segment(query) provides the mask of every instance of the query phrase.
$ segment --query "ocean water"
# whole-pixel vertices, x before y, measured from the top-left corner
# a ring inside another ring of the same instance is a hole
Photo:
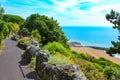
[[[108,48],[108,47],[112,46],[111,41],[117,41],[118,37],[118,31],[115,29],[114,29],[111,27],[98,26],[94,27],[88,26],[89,27],[83,26],[76,26],[78,27],[74,26],[70,27],[72,26],[65,26],[63,27],[62,28],[62,29],[66,36],[69,40],[69,42],[71,42],[76,41],[74,42],[79,42],[84,46],[93,46],[104,47]]]

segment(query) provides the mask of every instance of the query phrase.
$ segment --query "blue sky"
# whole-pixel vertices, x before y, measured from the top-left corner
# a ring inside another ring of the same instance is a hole
[[[13,14],[22,16],[24,18],[28,17],[29,15],[34,13],[38,13],[42,15],[46,15],[50,17],[52,17],[57,20],[60,24],[60,26],[112,26],[112,24],[111,24],[105,19],[105,15],[110,12],[111,8],[112,9],[116,11],[120,12],[120,0],[0,0],[0,2],[1,6],[5,8],[5,13],[9,14]]]

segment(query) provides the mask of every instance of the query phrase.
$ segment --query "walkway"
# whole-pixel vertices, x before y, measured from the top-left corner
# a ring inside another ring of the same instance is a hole
[[[13,41],[9,39],[6,39],[5,42],[5,47],[3,48],[2,55],[0,55],[0,80],[35,80],[35,76],[33,71],[32,73],[31,71],[27,66],[23,65],[22,64],[21,59],[21,55],[24,51],[20,49],[17,47],[16,48],[17,42],[15,41]]]

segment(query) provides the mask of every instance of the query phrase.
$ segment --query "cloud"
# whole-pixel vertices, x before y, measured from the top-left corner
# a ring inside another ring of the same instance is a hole
[[[62,26],[69,25],[73,26],[74,25],[78,26],[81,25],[87,26],[91,25],[96,26],[96,25],[103,26],[111,25],[110,23],[106,21],[105,16],[106,14],[110,12],[111,9],[115,10],[120,12],[120,4],[119,6],[120,1],[108,0],[110,1],[100,0],[1,0],[0,3],[5,7],[6,13],[9,13],[19,15],[25,18],[31,14],[34,13],[41,13],[39,14],[50,16],[48,17],[53,17],[58,20],[58,21]]]

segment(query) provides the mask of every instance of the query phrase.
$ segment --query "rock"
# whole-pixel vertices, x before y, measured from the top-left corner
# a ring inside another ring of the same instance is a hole
[[[36,55],[37,50],[36,47],[31,47],[27,49],[26,50],[22,56],[22,60],[23,60],[25,64],[29,64],[31,61],[32,57]]]
[[[50,53],[48,51],[44,50],[40,50],[37,54],[36,59],[36,69],[35,69],[37,73],[38,77],[38,80],[87,80],[85,76],[83,74],[79,69],[77,65],[72,65],[66,64],[68,65],[62,65],[56,66],[49,63],[48,64],[48,60]]]
[[[37,71],[41,70],[41,66],[43,66],[42,62],[43,63],[44,62],[48,62],[49,55],[50,53],[46,50],[42,50],[38,51],[38,53],[36,55],[36,71]]]
[[[17,46],[22,49],[25,50],[27,49],[27,45],[23,43],[18,42]]]
[[[86,78],[83,73],[79,71],[79,69],[77,65],[62,65],[60,66],[56,66],[55,69],[56,76],[58,80],[86,80]]]

